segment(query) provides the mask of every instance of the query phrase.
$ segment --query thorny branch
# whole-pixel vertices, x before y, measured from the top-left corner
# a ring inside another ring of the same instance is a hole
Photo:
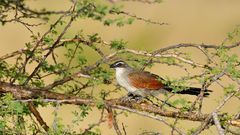
[[[110,62],[113,58],[117,56],[118,53],[126,52],[131,53],[137,55],[142,55],[147,57],[151,57],[151,54],[146,52],[132,50],[130,49],[126,49],[119,51],[116,53],[112,53],[108,55],[106,55],[103,59],[98,61],[94,64],[84,68],[81,71],[74,73],[70,76],[68,76],[58,81],[56,81],[43,88],[23,91],[24,90],[18,90],[17,94],[15,90],[9,90],[9,88],[3,88],[4,84],[9,87],[11,87],[7,85],[9,84],[1,83],[2,88],[2,92],[9,92],[14,94],[17,99],[30,99],[39,98],[32,95],[37,95],[40,97],[44,97],[48,99],[50,101],[57,101],[63,103],[71,104],[75,104],[77,105],[82,103],[87,104],[93,104],[93,101],[87,100],[73,100],[67,99],[70,97],[63,95],[65,94],[58,94],[50,92],[49,90],[53,89],[54,87],[62,85],[72,80],[76,77],[91,78],[86,71],[92,70],[99,66],[102,62]],[[145,116],[147,115],[151,118],[158,119],[158,118],[151,116],[149,113],[154,113],[162,116],[171,117],[175,118],[176,117],[180,119],[186,119],[196,121],[207,121],[205,122],[205,126],[198,131],[200,131],[204,130],[207,125],[213,123],[209,121],[213,117],[206,117],[209,116],[213,116],[209,114],[204,115],[196,114],[191,115],[187,113],[185,114],[181,114],[174,112],[163,111],[153,107],[149,107],[152,105],[146,105],[148,106],[146,109],[144,105],[144,109],[143,107],[141,111],[144,111],[149,112],[147,113],[141,113],[137,111],[139,108],[138,109],[133,111],[132,108],[127,108],[135,105],[131,105],[133,104],[127,106],[123,106],[115,105],[111,104],[111,107],[116,109],[120,109],[139,114]],[[196,63],[190,60],[185,60],[184,58],[178,57],[174,54],[175,55],[169,54],[158,54],[154,57],[158,58],[159,57],[172,57],[177,59],[187,64],[202,68],[206,68],[206,66]],[[232,120],[234,121],[229,121],[228,123],[235,126],[240,126],[237,121]],[[177,131],[176,127],[172,127],[171,124],[167,124],[179,133],[184,134],[182,131]],[[218,77],[211,80],[214,81],[223,76],[225,74],[221,74],[222,75]],[[87,43],[87,41],[83,40],[81,40],[81,43]],[[43,48],[43,50],[47,50],[49,48]],[[75,40],[73,41],[80,41],[80,40],[73,39]],[[70,42],[67,40],[65,41],[61,41],[64,42]],[[179,48],[178,44],[175,48]],[[60,99],[56,99],[57,96]],[[55,100],[51,100],[52,97]],[[121,104],[122,105],[121,103],[117,103],[117,104]],[[225,71],[221,72],[225,73]],[[22,87],[18,87],[18,89],[20,88]],[[109,103],[110,101],[106,102]],[[158,120],[162,121],[161,119]],[[56,46],[59,47],[61,46]],[[226,101],[228,100],[223,100]]]
[[[88,99],[82,99],[78,97],[74,96],[69,96],[64,94],[53,92],[47,90],[43,90],[35,89],[25,88],[21,86],[15,86],[5,83],[1,82],[0,92],[5,93],[13,93],[15,98],[19,100],[17,101],[28,102],[33,101],[39,97],[44,98],[43,101],[48,102],[56,102],[64,104],[72,104],[79,105],[83,104],[90,105],[94,106],[95,102],[94,100]],[[164,110],[153,105],[146,103],[139,104],[134,102],[122,102],[121,100],[115,99],[105,100],[105,104],[110,107],[118,109],[130,111],[131,113],[131,109],[143,111],[150,113],[158,114],[159,115],[169,117],[177,117],[180,119],[185,119],[193,121],[203,121],[207,119],[210,114],[200,114],[188,113],[176,112]],[[239,92],[239,90],[227,96],[221,104],[217,107],[216,111],[217,111],[234,95]],[[228,122],[233,124],[235,120],[231,121]],[[235,125],[239,126],[240,128],[240,125]]]
[[[59,94],[48,91],[56,87],[64,84],[72,80],[77,77],[77,78],[81,77],[86,78],[93,78],[85,71],[89,71],[92,70],[96,68],[102,63],[109,62],[120,53],[131,53],[137,55],[141,55],[147,57],[152,57],[151,53],[129,49],[125,49],[106,55],[104,55],[102,60],[97,61],[95,64],[88,66],[84,68],[78,72],[74,73],[70,76],[68,76],[60,80],[54,82],[45,87],[40,89],[26,90],[27,91],[19,90],[16,94],[16,90],[10,90],[9,91],[10,86],[9,85],[3,82],[1,84],[2,88],[2,92],[9,92],[14,94],[17,99],[30,99],[29,102],[32,99],[40,97],[44,97],[49,101],[57,101],[63,103],[72,104],[76,104],[76,105],[84,103],[85,104],[94,104],[93,101],[87,100],[75,100],[69,99],[68,100],[69,96],[65,96],[64,94]],[[186,119],[194,121],[207,121],[205,122],[205,126],[198,131],[200,131],[204,130],[207,125],[213,123],[210,121],[212,117],[207,117],[212,115],[204,114],[206,115],[194,114],[190,115],[189,113],[184,114],[184,113],[171,112],[160,110],[154,107],[150,107],[150,104],[146,109],[144,105],[144,109],[143,107],[141,111],[144,111],[149,112],[147,113],[143,113],[143,114],[137,111],[139,108],[136,110],[130,110],[133,108],[128,108],[133,106],[135,105],[127,105],[127,108],[126,107],[125,104],[119,103],[115,105],[111,104],[111,107],[116,109],[120,109],[139,114],[145,116],[147,115],[151,118],[157,119],[149,114],[148,113],[154,113],[162,116],[171,117],[175,118],[176,117],[180,119]],[[185,63],[197,67],[205,69],[208,66],[205,66],[201,64],[195,63],[194,61],[190,60],[186,60],[183,58],[171,53],[167,54],[165,53],[163,54],[159,53],[154,56],[154,58],[161,58],[172,57]],[[64,40],[60,42],[78,42],[79,42],[87,44],[87,46],[91,45],[92,43],[84,39],[73,39],[69,40]],[[211,83],[215,81],[224,75],[226,71],[223,71],[223,72],[216,76],[213,76],[213,78],[211,82],[209,82],[208,86],[212,84]],[[240,126],[237,121],[233,120],[234,121],[230,121],[227,123],[236,126]],[[180,131],[177,131],[176,127],[171,126],[171,124],[168,125],[171,127],[179,133],[184,134]],[[45,47],[47,48],[42,48],[42,52],[43,51],[50,49],[51,48]],[[215,47],[211,45],[212,46],[205,46],[206,48],[210,47],[213,48],[217,48],[217,46]],[[16,55],[11,55],[11,57],[13,57],[19,54],[14,53],[12,53]],[[177,45],[176,44],[176,48],[181,48],[181,46]],[[57,45],[56,48],[62,46],[59,42],[60,46]],[[24,51],[20,52],[21,51],[17,52],[20,54]],[[118,104],[124,105],[125,106],[119,106]],[[18,87],[17,89],[21,88],[20,86],[16,86]],[[38,97],[32,96],[34,95],[38,95]],[[9,87],[9,88],[4,88],[5,86]],[[236,45],[231,46],[234,48],[235,46]],[[107,101],[108,104],[111,101]],[[104,43],[108,46],[109,44]],[[77,98],[75,97],[70,97],[72,98]],[[193,47],[192,45],[189,47]],[[230,95],[233,96],[234,94]],[[227,103],[227,100],[223,100],[226,101]],[[55,98],[58,97],[58,99]],[[198,46],[200,45],[195,45]]]

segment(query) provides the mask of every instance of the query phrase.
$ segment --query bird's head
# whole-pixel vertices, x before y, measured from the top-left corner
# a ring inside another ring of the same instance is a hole
[[[117,61],[110,65],[110,68],[115,68],[113,69],[121,68],[125,68],[129,67],[127,63],[123,61]]]

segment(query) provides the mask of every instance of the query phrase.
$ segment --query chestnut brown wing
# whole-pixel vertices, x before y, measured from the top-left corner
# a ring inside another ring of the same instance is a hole
[[[128,76],[130,83],[130,84],[139,89],[154,90],[158,90],[162,88],[163,86],[164,88],[164,84],[159,81],[158,78],[160,78],[156,75],[150,73],[148,72],[139,71],[131,73]]]

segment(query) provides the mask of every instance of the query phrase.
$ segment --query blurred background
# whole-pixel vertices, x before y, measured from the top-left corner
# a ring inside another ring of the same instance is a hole
[[[77,33],[82,29],[87,34],[99,33],[103,40],[108,41],[115,39],[123,39],[128,42],[127,47],[132,49],[152,51],[167,46],[182,43],[193,43],[202,44],[200,43],[220,45],[227,36],[227,33],[232,31],[240,22],[240,0],[165,0],[158,4],[147,4],[136,2],[117,2],[124,5],[124,11],[131,13],[144,18],[159,22],[165,22],[170,24],[168,25],[155,25],[136,20],[132,25],[127,25],[123,27],[108,26],[104,26],[99,22],[87,19],[78,21],[74,23],[67,33],[67,36],[71,36]],[[0,56],[7,53],[23,48],[27,42],[31,41],[30,37],[31,33],[22,25],[10,23],[5,26],[0,26]],[[143,131],[157,131],[166,135],[172,130],[160,122],[138,116],[134,114],[128,114],[128,117],[121,115],[117,118],[120,124],[124,123],[126,130],[129,135],[139,134]],[[71,4],[66,0],[43,0],[39,1],[29,0],[28,5],[36,9],[44,7],[51,10],[68,9]],[[167,76],[177,78],[185,74],[181,72],[165,65],[157,65],[148,70],[154,73],[163,76]],[[214,97],[223,96],[223,92],[218,90],[218,88],[213,86],[214,92],[208,99],[204,100],[204,107],[205,112],[210,112],[218,103]],[[77,108],[76,106],[64,105],[59,108],[59,116],[66,125],[71,123],[71,112]],[[87,118],[79,125],[74,126],[75,131],[80,128],[88,127],[89,122],[97,121],[100,115],[100,111],[94,109]],[[44,120],[50,125],[53,123],[53,114],[54,108],[49,107],[47,108],[39,108]],[[224,110],[230,110],[234,113],[240,110],[239,106],[235,107],[234,105],[239,104],[238,101],[233,99],[224,108]],[[201,124],[197,122],[183,121],[178,126],[179,128],[188,129]],[[108,127],[107,122],[98,127],[102,132],[102,134],[115,134],[114,129]],[[210,129],[203,132],[204,135],[211,134],[217,134],[214,125]],[[34,31],[44,32],[49,28],[46,26],[39,26]],[[196,60],[201,63],[201,58],[197,55],[195,55]],[[194,52],[194,50],[186,50],[190,52]],[[240,54],[238,49],[235,53]],[[168,121],[173,121],[167,118],[166,118]]]

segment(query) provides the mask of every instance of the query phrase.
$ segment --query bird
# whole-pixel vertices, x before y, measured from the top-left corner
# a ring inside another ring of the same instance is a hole
[[[152,95],[157,95],[160,93],[166,93],[172,92],[173,89],[163,83],[164,79],[155,74],[151,73],[150,72],[136,69],[130,66],[125,62],[121,60],[120,60],[110,64],[110,68],[112,68],[116,70],[116,75],[115,73],[117,83],[128,91],[128,95],[136,96],[145,97]],[[181,94],[193,95],[197,96],[201,93],[201,88],[190,87],[186,87],[188,88],[181,91],[176,92],[174,93]],[[204,96],[208,96],[210,91],[212,90],[205,90]]]

